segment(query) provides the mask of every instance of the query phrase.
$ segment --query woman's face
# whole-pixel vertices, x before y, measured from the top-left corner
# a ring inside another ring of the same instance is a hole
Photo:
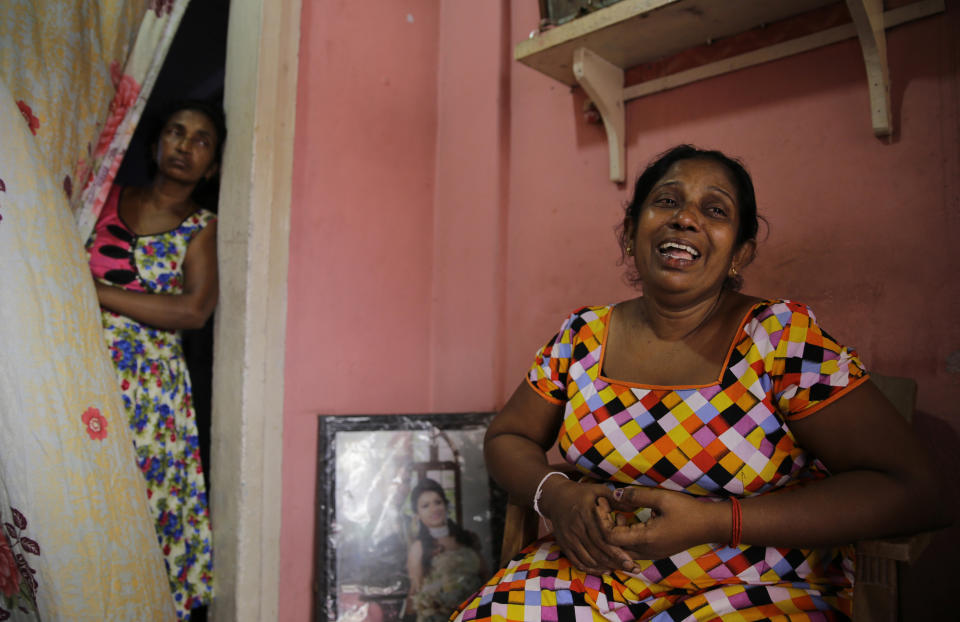
[[[171,116],[162,129],[155,150],[155,155],[158,171],[168,177],[186,183],[195,183],[216,173],[217,132],[213,123],[204,113],[193,110],[181,110]]]
[[[424,491],[417,500],[417,515],[421,522],[428,527],[440,527],[446,524],[447,518],[447,509],[445,501],[441,495],[434,491]]]
[[[699,158],[677,161],[654,186],[642,205],[638,219],[631,232],[636,266],[646,292],[688,293],[696,297],[714,292],[721,287],[733,267],[740,269],[744,267],[752,242],[737,246],[739,223],[739,207],[737,203],[737,186],[724,166],[710,159]]]

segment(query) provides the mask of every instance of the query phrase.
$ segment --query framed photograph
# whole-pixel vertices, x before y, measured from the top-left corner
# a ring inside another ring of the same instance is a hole
[[[555,26],[560,25],[582,16],[616,3],[621,0],[539,0],[539,6],[541,18],[541,26]]]
[[[494,413],[457,413],[418,415],[324,416],[319,417],[314,620],[326,622],[410,622],[448,615],[491,576],[497,568],[506,496],[488,476],[482,454],[483,436]]]

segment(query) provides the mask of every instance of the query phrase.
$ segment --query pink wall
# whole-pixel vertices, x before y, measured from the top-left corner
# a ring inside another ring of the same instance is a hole
[[[423,412],[429,407],[430,318],[437,121],[438,8],[432,0],[412,0],[388,12],[377,2],[303,2],[297,129],[291,221],[284,437],[280,620],[310,620],[317,427],[317,414]]]
[[[494,346],[503,339],[504,279],[506,257],[501,244],[506,224],[510,117],[510,104],[504,79],[511,56],[503,21],[509,19],[508,0],[478,3],[442,2],[440,37],[441,58],[438,73],[439,113],[434,221],[433,309],[430,377],[434,411],[494,410],[500,392],[501,350]]]
[[[607,182],[607,150],[602,128],[581,120],[582,96],[512,60],[512,46],[538,24],[536,2],[440,3],[419,0],[387,13],[358,4],[316,0],[303,8],[289,288],[280,620],[308,620],[311,606],[316,414],[488,410],[503,403],[540,345],[573,307],[631,296],[621,277],[613,231],[629,189]],[[919,430],[935,455],[953,470],[960,423],[960,362],[946,363],[959,350],[960,258],[952,243],[960,234],[960,43],[960,0],[947,0],[948,13],[887,32],[897,135],[889,145],[871,136],[863,63],[854,40],[628,103],[628,171],[635,175],[651,156],[681,141],[719,148],[744,159],[755,178],[761,210],[770,222],[770,232],[746,278],[748,293],[807,301],[833,336],[858,348],[869,366],[885,373],[911,375],[920,381]],[[960,535],[947,531],[908,579],[908,597],[915,611],[939,611],[937,571],[957,549]]]

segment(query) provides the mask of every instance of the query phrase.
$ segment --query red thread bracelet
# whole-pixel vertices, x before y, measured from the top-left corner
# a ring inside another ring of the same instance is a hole
[[[742,510],[739,500],[735,497],[730,497],[732,513],[732,527],[731,540],[729,544],[730,548],[736,548],[740,543],[742,532]]]

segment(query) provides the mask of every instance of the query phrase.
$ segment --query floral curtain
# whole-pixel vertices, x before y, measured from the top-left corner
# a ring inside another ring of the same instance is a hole
[[[133,48],[122,68],[118,61],[110,61],[110,74],[114,92],[105,121],[99,129],[96,145],[92,148],[87,144],[88,159],[79,158],[74,179],[83,181],[83,189],[73,204],[78,230],[82,240],[86,240],[92,231],[135,131],[189,0],[150,0],[147,4],[148,10],[141,20]]]
[[[17,106],[27,122],[49,173],[61,186],[74,211],[81,240],[88,238],[135,130],[189,0],[30,0],[0,0],[0,77],[4,77]]]
[[[169,587],[119,394],[116,377],[103,340],[97,303],[82,243],[93,226],[188,0],[0,0],[0,237],[0,586],[0,620],[175,620]]]

